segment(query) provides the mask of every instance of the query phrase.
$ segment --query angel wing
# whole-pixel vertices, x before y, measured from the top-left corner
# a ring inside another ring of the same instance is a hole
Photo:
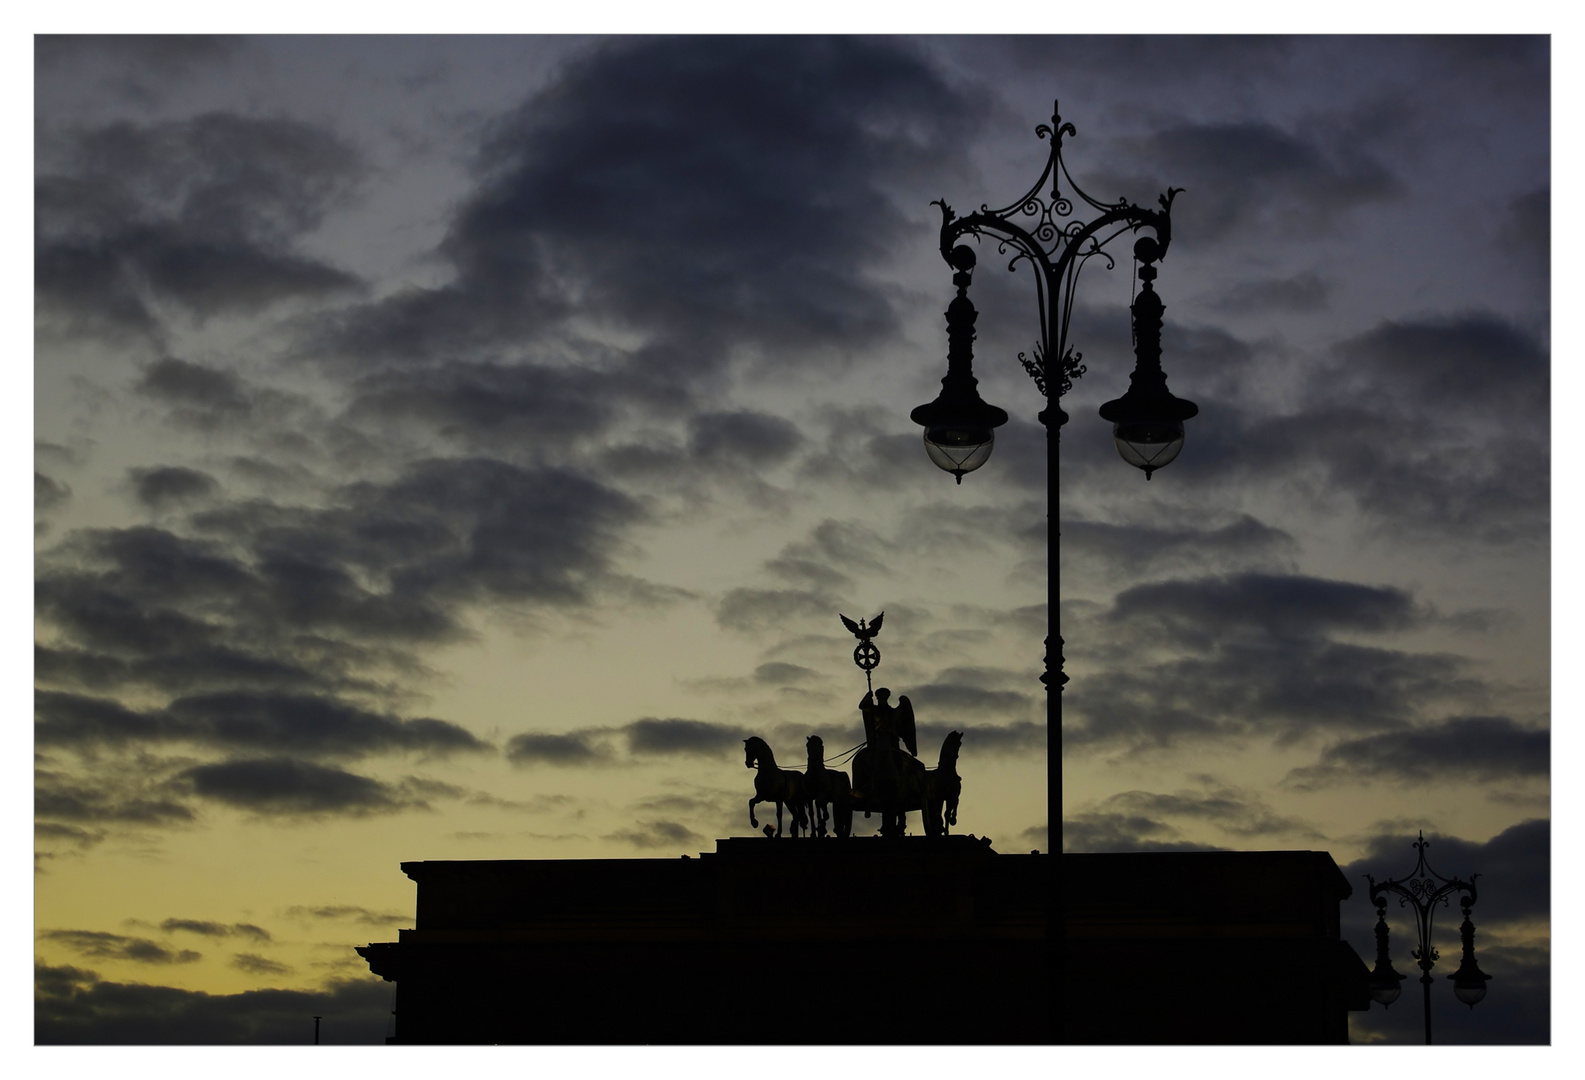
[[[882,621],[884,616],[884,611],[873,619],[869,625],[869,632],[871,636],[877,635],[881,628]]]
[[[848,630],[856,636],[860,636],[861,631],[858,624],[844,615],[839,614],[839,617]]]
[[[918,751],[914,711],[910,701],[906,694],[898,697],[898,704],[895,709],[894,718],[896,732],[912,756],[917,757]]]

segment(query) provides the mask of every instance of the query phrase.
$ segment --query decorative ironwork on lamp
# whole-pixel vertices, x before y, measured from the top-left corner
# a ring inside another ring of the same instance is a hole
[[[1473,873],[1468,881],[1443,876],[1431,869],[1425,855],[1430,844],[1421,831],[1413,846],[1417,852],[1417,865],[1406,877],[1378,882],[1367,873],[1370,901],[1377,909],[1377,965],[1370,978],[1371,998],[1386,1006],[1398,998],[1398,981],[1406,978],[1393,970],[1387,956],[1386,893],[1397,894],[1401,906],[1409,906],[1415,915],[1417,946],[1411,953],[1422,973],[1425,1044],[1432,1043],[1430,995],[1431,971],[1440,956],[1431,939],[1436,906],[1448,906],[1450,896],[1458,892],[1464,918],[1460,929],[1464,955],[1459,969],[1447,977],[1453,980],[1456,999],[1472,1008],[1486,995],[1485,983],[1493,977],[1479,970],[1474,953],[1474,925],[1469,915],[1477,897],[1475,881],[1481,875]]]

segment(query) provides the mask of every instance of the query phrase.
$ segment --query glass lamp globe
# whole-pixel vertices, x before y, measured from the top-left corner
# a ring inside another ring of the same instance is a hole
[[[1381,1004],[1385,1007],[1396,1001],[1401,993],[1401,986],[1398,981],[1394,980],[1389,982],[1373,982],[1370,988],[1370,994],[1371,1000]]]
[[[1472,1008],[1476,1004],[1483,999],[1486,993],[1486,988],[1484,982],[1475,982],[1470,984],[1460,985],[1455,983],[1455,995],[1458,1000]]]
[[[1481,971],[1472,956],[1466,956],[1457,971],[1448,976],[1454,983],[1455,996],[1461,1002],[1472,1008],[1483,999],[1487,991],[1486,982],[1493,977]]]
[[[1179,455],[1184,441],[1184,427],[1181,421],[1156,419],[1115,423],[1113,427],[1114,442],[1122,458],[1128,463],[1143,470],[1148,481],[1153,471],[1170,463]]]
[[[959,424],[926,428],[923,435],[925,448],[931,461],[940,468],[953,474],[960,485],[963,474],[976,470],[988,460],[994,447],[994,429],[987,427]]]

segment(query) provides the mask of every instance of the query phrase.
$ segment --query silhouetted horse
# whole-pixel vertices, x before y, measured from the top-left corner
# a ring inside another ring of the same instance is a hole
[[[936,770],[927,773],[923,794],[921,816],[926,836],[948,835],[951,826],[957,824],[957,812],[961,790],[961,780],[955,771],[963,737],[961,732],[953,731],[944,740]]]
[[[755,794],[748,802],[751,827],[759,828],[753,807],[759,802],[775,802],[777,814],[776,836],[782,835],[782,813],[784,803],[790,810],[792,834],[796,837],[808,824],[808,795],[803,774],[777,767],[774,755],[765,741],[756,735],[745,740],[745,767],[758,769],[755,780]]]
[[[825,768],[823,741],[820,736],[812,735],[806,739],[808,758],[804,778],[812,809],[811,830],[814,836],[828,835],[827,824],[829,819],[837,837],[848,837],[851,831],[852,813],[851,787],[847,773]]]

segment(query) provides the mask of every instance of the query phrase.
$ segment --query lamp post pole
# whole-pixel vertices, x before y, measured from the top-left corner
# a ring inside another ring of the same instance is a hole
[[[1195,404],[1170,395],[1160,363],[1160,335],[1164,308],[1152,285],[1171,238],[1170,208],[1179,189],[1169,188],[1154,211],[1123,201],[1108,204],[1090,197],[1072,181],[1062,157],[1063,137],[1077,134],[1072,124],[1062,122],[1055,104],[1051,124],[1036,127],[1038,137],[1052,141],[1044,171],[1026,195],[998,211],[987,207],[960,219],[942,199],[941,255],[952,268],[957,294],[947,309],[949,367],[938,398],[913,410],[911,418],[924,427],[924,441],[931,460],[958,479],[984,464],[994,444],[994,429],[1007,421],[1007,413],[980,400],[971,367],[976,311],[966,295],[977,260],[974,248],[957,242],[966,236],[994,238],[1011,271],[1026,261],[1034,271],[1041,334],[1031,357],[1019,352],[1018,359],[1048,403],[1037,417],[1047,431],[1048,558],[1048,631],[1043,682],[1047,691],[1047,813],[1049,868],[1047,943],[1051,999],[1050,1042],[1064,1042],[1065,916],[1061,860],[1063,805],[1061,691],[1069,678],[1064,674],[1060,625],[1060,429],[1069,419],[1059,402],[1086,368],[1067,339],[1079,272],[1093,258],[1100,258],[1110,270],[1116,262],[1104,249],[1121,234],[1151,230],[1132,245],[1141,289],[1131,309],[1137,363],[1126,394],[1101,406],[1101,417],[1114,423],[1114,440],[1124,459],[1150,475],[1176,457],[1183,443],[1183,422],[1198,413]],[[1063,188],[1099,214],[1088,222],[1075,217],[1075,204]]]
[[[1394,970],[1389,959],[1388,929],[1385,917],[1388,893],[1397,894],[1401,906],[1410,906],[1415,916],[1418,946],[1411,953],[1421,971],[1425,1045],[1432,1045],[1431,1002],[1432,969],[1440,955],[1432,943],[1432,927],[1436,905],[1447,906],[1451,895],[1459,891],[1463,919],[1461,926],[1462,957],[1459,970],[1447,977],[1454,981],[1455,996],[1472,1009],[1486,994],[1485,982],[1492,978],[1479,970],[1475,957],[1471,909],[1478,898],[1474,882],[1481,875],[1473,873],[1468,881],[1444,878],[1429,867],[1425,852],[1430,843],[1421,833],[1413,845],[1418,855],[1416,867],[1403,878],[1378,881],[1366,873],[1371,903],[1377,908],[1378,920],[1375,929],[1377,944],[1376,965],[1370,976],[1371,999],[1388,1007],[1401,994],[1400,982],[1407,977]]]

